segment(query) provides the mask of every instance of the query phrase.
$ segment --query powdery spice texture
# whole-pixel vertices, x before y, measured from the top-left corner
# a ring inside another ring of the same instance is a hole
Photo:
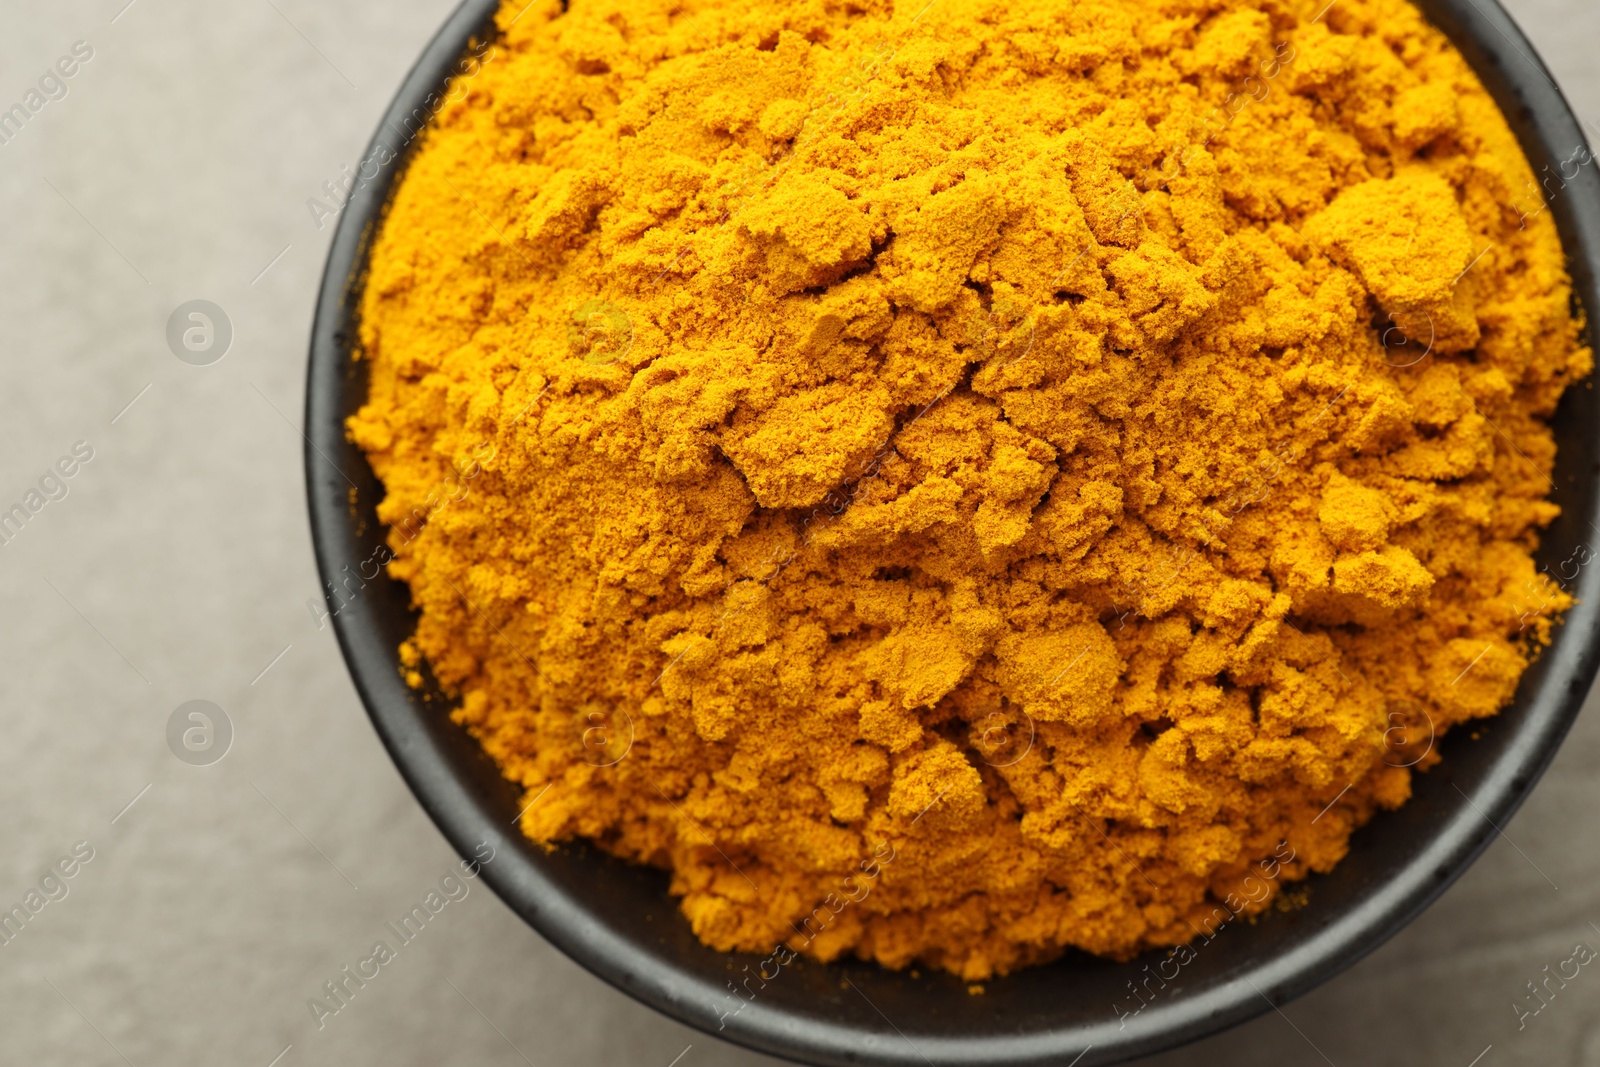
[[[1257,860],[1292,848],[1279,882],[1330,869],[1375,810],[1404,803],[1440,732],[1503,708],[1565,601],[1532,563],[1555,450],[1546,420],[1565,387],[1589,371],[1557,235],[1506,123],[1458,53],[1402,0],[1246,0],[985,0],[727,3],[716,0],[516,0],[499,15],[503,36],[451,89],[377,236],[362,309],[371,398],[349,426],[386,485],[393,575],[410,583],[421,621],[402,653],[418,686],[424,659],[467,726],[532,803],[521,828],[541,843],[586,837],[620,857],[667,868],[693,930],[713,947],[931,964],[977,980],[1080,948],[1113,957],[1186,941]],[[896,855],[853,906],[840,909],[841,884],[884,842]]]

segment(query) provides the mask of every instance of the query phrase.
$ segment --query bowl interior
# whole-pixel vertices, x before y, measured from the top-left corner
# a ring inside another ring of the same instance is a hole
[[[485,841],[497,850],[483,876],[510,907],[581,964],[652,1007],[713,1034],[778,1055],[828,1064],[1111,1063],[1178,1044],[1251,1017],[1312,987],[1364,955],[1418,913],[1473,860],[1529,792],[1576,714],[1595,670],[1600,574],[1584,566],[1567,585],[1580,598],[1550,648],[1524,678],[1512,706],[1475,732],[1457,731],[1440,742],[1444,763],[1414,780],[1414,798],[1398,812],[1382,814],[1354,836],[1350,854],[1331,875],[1312,878],[1309,905],[1229,927],[1199,948],[1174,979],[1130,993],[1166,955],[1154,952],[1123,964],[1077,954],[988,983],[981,997],[949,975],[896,973],[857,963],[822,965],[804,959],[753,978],[765,956],[722,955],[697,942],[669,896],[665,873],[627,865],[578,842],[549,853],[533,847],[514,829],[520,797],[478,745],[448,718],[449,701],[434,687],[417,693],[402,684],[397,649],[414,627],[407,586],[374,573],[373,561],[386,532],[374,514],[383,491],[363,455],[345,436],[342,422],[366,397],[365,363],[351,358],[367,250],[430,105],[470,46],[493,38],[494,0],[466,0],[442,28],[405,82],[363,161],[371,160],[339,221],[318,303],[308,380],[306,473],[315,549],[324,580],[341,591],[328,606],[355,683],[384,743],[426,810],[464,857]],[[1423,0],[1422,7],[1465,53],[1510,120],[1537,173],[1555,172],[1584,141],[1578,124],[1526,41],[1494,0]],[[1557,569],[1597,539],[1597,398],[1587,384],[1569,390],[1554,422],[1559,448],[1552,495],[1564,511],[1544,536],[1539,562]],[[1569,254],[1578,300],[1593,309],[1600,233],[1600,184],[1593,166],[1569,165],[1550,204]]]

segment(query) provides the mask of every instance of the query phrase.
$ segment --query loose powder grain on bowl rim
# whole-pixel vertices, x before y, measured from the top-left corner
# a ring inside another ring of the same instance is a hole
[[[427,666],[528,804],[521,829],[540,843],[587,837],[616,856],[669,869],[687,921],[712,947],[935,965],[976,981],[1079,948],[1115,957],[1185,942],[1239,910],[1253,915],[1283,883],[1336,865],[1354,827],[1408,799],[1412,773],[1435,763],[1440,733],[1502,709],[1568,599],[1533,564],[1555,450],[1547,420],[1564,388],[1590,371],[1558,237],[1508,125],[1457,51],[1402,0],[1177,0],[851,1],[515,0],[498,15],[502,36],[455,82],[397,191],[375,243],[361,310],[371,398],[348,426],[384,482],[392,575],[408,582],[422,615],[402,654],[414,686]],[[1266,892],[1237,895],[1242,879],[1275,855]]]

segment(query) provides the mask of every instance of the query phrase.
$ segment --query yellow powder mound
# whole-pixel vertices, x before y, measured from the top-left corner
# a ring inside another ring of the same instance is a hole
[[[778,5],[679,0],[515,0],[499,16],[505,37],[454,93],[400,187],[376,244],[362,311],[371,400],[349,425],[386,485],[393,575],[409,582],[422,619],[403,653],[416,685],[425,659],[469,728],[531,802],[522,829],[538,842],[587,837],[618,856],[667,868],[693,930],[713,947],[940,965],[975,981],[1077,948],[1117,956],[1188,940],[1258,861],[1275,855],[1273,885],[1332,867],[1376,808],[1401,805],[1445,728],[1501,709],[1566,601],[1532,564],[1554,450],[1544,419],[1591,363],[1569,311],[1569,281],[1551,217],[1517,210],[1532,175],[1500,114],[1457,52],[1402,0],[1267,0],[798,0]]]

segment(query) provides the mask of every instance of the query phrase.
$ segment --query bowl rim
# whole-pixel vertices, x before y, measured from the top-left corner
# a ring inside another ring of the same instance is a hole
[[[1301,995],[1363,958],[1416,917],[1472,864],[1523,802],[1554,755],[1584,701],[1600,657],[1600,568],[1585,568],[1573,586],[1578,599],[1543,658],[1532,693],[1519,689],[1515,705],[1527,706],[1504,748],[1478,780],[1455,783],[1464,800],[1399,873],[1291,951],[1256,962],[1208,988],[1157,1005],[1148,1025],[1123,1031],[1109,1015],[1104,1025],[1038,1029],[968,1038],[933,1035],[898,1043],[891,1033],[804,1018],[758,1000],[721,1028],[711,1005],[724,995],[697,975],[645,955],[544,873],[520,834],[461,780],[394,666],[395,648],[382,637],[368,602],[337,599],[334,591],[371,562],[352,550],[368,527],[354,507],[349,481],[331,458],[348,448],[343,419],[367,254],[399,177],[451,73],[471,42],[492,40],[499,0],[463,0],[428,43],[384,113],[337,221],[318,295],[308,363],[304,461],[313,547],[335,633],[360,697],[383,744],[418,800],[456,852],[470,859],[487,843],[497,856],[481,875],[507,905],[566,955],[622,992],[677,1021],[761,1052],[814,1063],[903,1065],[1113,1063],[1157,1052],[1232,1027]],[[1532,161],[1587,143],[1573,112],[1519,28],[1496,0],[1421,0],[1419,6],[1456,44],[1497,102]],[[1600,177],[1585,165],[1552,202],[1578,301],[1585,308],[1600,308]],[[1600,470],[1586,474],[1590,505],[1582,520],[1600,534]]]

